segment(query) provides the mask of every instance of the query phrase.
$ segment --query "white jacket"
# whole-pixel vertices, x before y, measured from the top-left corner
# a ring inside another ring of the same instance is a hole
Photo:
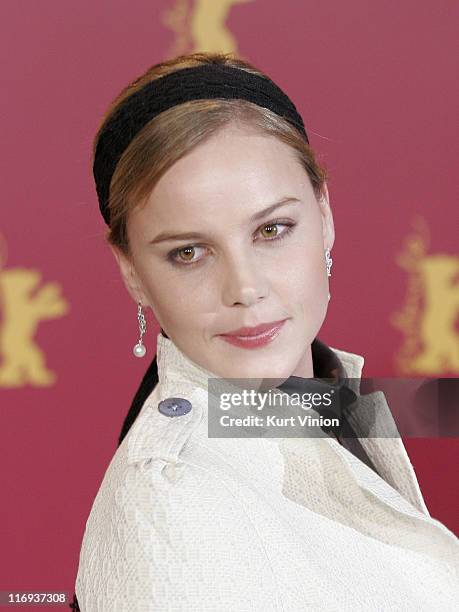
[[[387,611],[444,612],[457,610],[458,591],[459,542],[454,534],[429,515],[401,438],[359,438],[381,477],[332,438],[209,438],[207,433],[208,377],[213,375],[187,358],[170,339],[158,333],[157,352],[159,382],[144,404],[141,412],[109,464],[87,521],[80,554],[76,590],[81,612],[218,612]],[[192,402],[191,412],[171,418],[158,411],[158,402],[170,397],[182,397]],[[367,395],[353,424],[356,431],[365,422],[365,405],[373,404],[384,417],[390,412],[382,392]],[[362,356],[333,348],[351,378],[360,379],[364,361]]]

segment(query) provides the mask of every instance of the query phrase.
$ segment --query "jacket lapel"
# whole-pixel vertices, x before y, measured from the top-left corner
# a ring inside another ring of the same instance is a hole
[[[349,414],[349,421],[357,436],[358,440],[373,463],[377,471],[384,480],[395,489],[410,503],[425,515],[430,516],[422,495],[415,473],[395,423],[383,392],[377,391],[366,395],[359,395],[359,399],[354,408]],[[332,348],[343,364],[350,379],[349,384],[358,395],[360,391],[360,380],[364,363],[364,356]]]

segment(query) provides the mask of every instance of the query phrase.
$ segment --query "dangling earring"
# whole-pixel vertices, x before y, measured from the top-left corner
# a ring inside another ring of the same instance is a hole
[[[146,348],[142,342],[142,338],[146,330],[146,323],[144,315],[142,311],[142,305],[140,300],[138,303],[138,312],[137,316],[139,324],[140,335],[138,343],[133,347],[133,352],[136,357],[143,357],[146,353]]]
[[[331,267],[333,263],[333,261],[331,257],[330,256],[330,249],[327,248],[325,251],[326,260],[327,272],[327,276],[330,277],[331,275]],[[330,300],[330,293],[328,293],[328,300]]]

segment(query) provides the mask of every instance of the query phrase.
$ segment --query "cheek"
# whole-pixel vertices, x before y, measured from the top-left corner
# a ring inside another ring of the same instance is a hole
[[[326,270],[324,261],[322,261],[322,254],[318,245],[312,245],[298,244],[296,248],[289,253],[287,264],[283,266],[282,273],[276,275],[278,287],[280,286],[284,295],[288,296],[294,302],[300,303],[317,301],[317,297],[326,289]]]
[[[161,323],[170,328],[178,329],[190,327],[191,321],[197,323],[199,318],[209,305],[208,288],[205,282],[196,280],[194,273],[174,274],[167,274],[163,272],[157,275],[161,282],[149,278],[147,285],[151,305],[156,318]]]
[[[328,288],[325,263],[322,259],[321,245],[319,243],[313,248],[305,249],[304,245],[297,252],[295,258],[289,266],[285,268],[284,274],[277,276],[276,293],[286,309],[295,317],[298,326],[297,331],[304,331],[307,337],[311,339],[315,336],[325,317],[328,301],[327,296]]]

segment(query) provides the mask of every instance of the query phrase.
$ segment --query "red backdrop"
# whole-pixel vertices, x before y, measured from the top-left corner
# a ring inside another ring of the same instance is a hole
[[[320,160],[330,171],[329,189],[336,227],[329,313],[319,336],[331,345],[366,356],[365,376],[457,376],[459,372],[458,288],[457,197],[454,188],[458,144],[453,132],[458,96],[455,46],[458,5],[452,1],[418,2],[318,1],[234,0],[138,0],[134,5],[121,1],[4,0],[0,5],[3,93],[0,99],[3,168],[0,234],[0,363],[2,500],[0,589],[73,591],[81,539],[90,507],[115,448],[122,421],[148,362],[131,355],[138,334],[136,307],[123,286],[114,258],[104,243],[105,224],[99,214],[90,161],[92,139],[106,106],[125,84],[152,64],[184,51],[211,50],[235,51],[269,73],[295,101]],[[457,467],[459,458],[457,438],[404,440],[431,514],[459,533]],[[157,325],[148,317],[147,357],[154,356]]]

